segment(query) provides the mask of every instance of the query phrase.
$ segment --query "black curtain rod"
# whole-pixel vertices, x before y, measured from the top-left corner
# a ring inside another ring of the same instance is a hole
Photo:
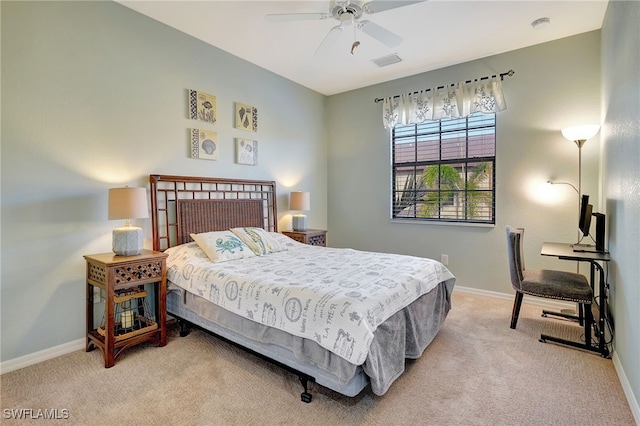
[[[512,77],[516,72],[512,69],[508,71],[503,73],[498,74],[502,82],[502,79],[503,81],[505,76]],[[482,77],[478,80],[484,80],[495,77],[497,76],[495,75],[491,76],[488,76]],[[377,103],[381,101],[384,101],[384,98],[375,98],[373,102]],[[437,90],[445,88],[447,86],[439,86],[435,89]],[[475,80],[468,80],[464,83],[470,83],[474,81]],[[396,95],[392,98],[397,98],[401,96],[402,95]],[[452,86],[456,86],[454,85],[458,83],[453,83],[449,85]],[[431,88],[424,90],[430,92]],[[417,91],[412,93],[415,94],[420,93]]]

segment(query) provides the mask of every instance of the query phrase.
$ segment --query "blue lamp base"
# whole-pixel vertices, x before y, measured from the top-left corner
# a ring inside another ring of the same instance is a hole
[[[115,254],[121,256],[131,256],[140,254],[143,248],[143,235],[142,228],[130,226],[124,226],[113,230],[112,237],[112,249]]]
[[[292,229],[295,231],[306,231],[307,229],[307,218],[306,216],[301,214],[297,214],[292,216]]]

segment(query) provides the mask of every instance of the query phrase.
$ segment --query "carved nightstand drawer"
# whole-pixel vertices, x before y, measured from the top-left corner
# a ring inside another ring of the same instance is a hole
[[[114,284],[118,286],[126,284],[131,284],[136,285],[140,282],[162,278],[162,261],[154,260],[148,260],[143,262],[133,262],[120,267],[114,267]]]
[[[310,245],[326,247],[326,235],[327,231],[325,230],[309,229],[305,231],[284,231],[281,233],[299,242]]]

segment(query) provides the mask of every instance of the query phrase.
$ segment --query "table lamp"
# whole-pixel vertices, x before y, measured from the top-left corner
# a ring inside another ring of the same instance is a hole
[[[109,189],[108,213],[108,220],[115,220],[126,219],[125,226],[114,229],[112,235],[112,249],[115,254],[121,256],[130,256],[140,254],[143,248],[143,233],[142,228],[132,226],[130,220],[138,218],[148,218],[148,212],[146,188],[139,188],[126,187],[122,188],[113,188]]]
[[[295,191],[290,193],[290,209],[299,211],[292,216],[292,229],[295,231],[307,231],[307,217],[301,212],[310,210],[310,192]]]

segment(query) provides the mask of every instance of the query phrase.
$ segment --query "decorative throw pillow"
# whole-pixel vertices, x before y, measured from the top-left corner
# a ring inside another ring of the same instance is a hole
[[[286,250],[286,248],[284,247],[265,230],[257,227],[246,227],[242,228],[232,228],[231,231],[247,245],[255,254],[260,256],[279,251]]]
[[[254,252],[235,235],[229,231],[217,231],[208,233],[194,234],[190,234],[191,237],[206,254],[212,262],[219,262],[250,257],[255,256]]]

